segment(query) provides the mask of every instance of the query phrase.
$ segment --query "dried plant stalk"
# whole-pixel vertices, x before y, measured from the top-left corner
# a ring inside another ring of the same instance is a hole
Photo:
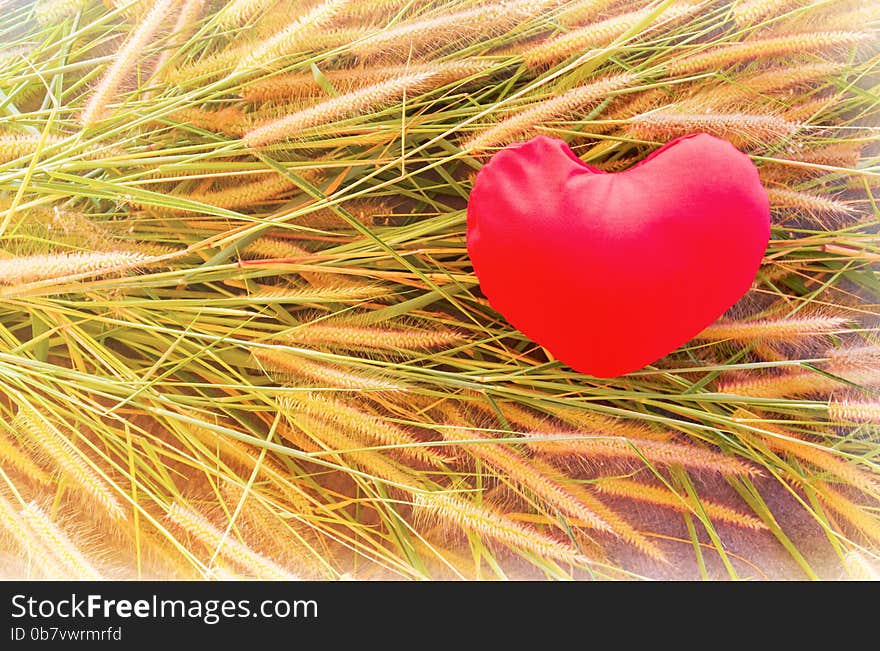
[[[449,461],[446,457],[422,445],[421,441],[408,431],[381,418],[335,399],[324,396],[319,393],[309,393],[301,397],[289,399],[286,403],[289,409],[298,413],[305,413],[311,416],[321,418],[336,425],[354,436],[357,441],[385,446],[391,446],[401,454],[419,462],[433,466],[441,466]]]
[[[26,439],[45,454],[68,481],[102,508],[111,519],[118,522],[126,520],[127,516],[116,495],[107,482],[84,461],[82,453],[75,449],[59,430],[31,407],[22,406],[16,418],[16,424]]]
[[[269,370],[290,377],[306,378],[314,382],[338,388],[353,390],[381,390],[390,391],[403,389],[402,385],[382,378],[377,374],[371,375],[362,374],[344,370],[335,364],[318,362],[290,352],[267,348],[252,351],[252,355]]]
[[[533,553],[543,558],[548,558],[576,564],[586,564],[590,561],[576,550],[565,546],[554,539],[544,535],[532,528],[520,524],[497,511],[487,504],[478,505],[450,493],[440,492],[418,493],[414,500],[415,508],[445,521],[457,527],[469,530],[497,541],[505,545]]]
[[[202,515],[180,503],[176,502],[168,509],[167,518],[197,539],[212,552],[218,550],[223,557],[250,576],[262,580],[286,581],[299,580],[298,577],[229,535],[226,535]]]
[[[43,543],[43,547],[51,553],[54,558],[58,560],[63,570],[63,577],[67,579],[86,580],[95,581],[105,579],[98,570],[82,553],[74,543],[49,517],[35,502],[29,502],[21,512],[23,520]]]
[[[151,256],[136,252],[114,251],[112,252],[66,253],[10,258],[0,260],[0,285],[20,285],[43,280],[56,279],[82,274],[104,274],[133,269],[144,265],[151,260]]]
[[[143,18],[138,26],[117,53],[111,65],[91,94],[80,116],[80,123],[87,128],[100,120],[106,115],[108,104],[116,94],[124,79],[136,65],[146,47],[174,4],[174,0],[156,0],[151,9]]]
[[[600,437],[595,435],[576,437],[570,433],[542,433],[532,432],[525,437],[527,445],[537,454],[553,457],[567,457],[588,459],[595,458],[612,458],[639,461],[646,460],[650,463],[666,465],[679,465],[688,468],[734,475],[756,475],[761,474],[759,469],[739,459],[694,446],[671,442],[629,439],[620,437]]]
[[[880,401],[875,401],[852,399],[846,398],[840,399],[834,398],[829,401],[828,410],[829,418],[834,421],[875,423],[880,421]]]
[[[249,147],[262,147],[282,140],[299,137],[302,132],[320,125],[331,123],[354,115],[363,114],[394,103],[410,92],[416,92],[426,87],[428,81],[435,75],[431,72],[420,72],[403,75],[326,101],[285,117],[259,126],[245,133],[243,139],[244,144]]]
[[[485,149],[515,140],[532,131],[536,126],[549,121],[563,118],[583,109],[632,84],[638,79],[638,75],[627,73],[606,78],[578,87],[552,98],[547,99],[506,118],[496,125],[472,137],[461,146],[464,150],[471,151]]]
[[[722,321],[712,324],[694,338],[702,340],[717,341],[728,340],[794,342],[807,337],[824,336],[830,335],[844,328],[849,320],[841,317],[808,317],[738,322],[732,321]]]
[[[673,75],[684,75],[758,59],[765,59],[769,57],[827,51],[855,45],[874,38],[869,32],[858,32],[839,31],[835,32],[810,32],[748,41],[721,46],[671,62],[667,65],[669,73]]]
[[[273,36],[261,42],[243,57],[235,69],[240,72],[258,70],[274,65],[285,56],[302,50],[302,43],[303,37],[318,30],[325,25],[344,7],[348,4],[349,0],[325,0],[306,13],[298,17],[282,30]]]
[[[696,512],[697,508],[674,494],[668,488],[627,479],[619,478],[604,478],[594,484],[597,490],[606,494],[649,503],[683,512]],[[744,528],[756,530],[767,529],[766,525],[758,518],[738,511],[726,505],[701,498],[700,506],[709,518]]]
[[[664,140],[697,132],[701,132],[727,139],[737,146],[771,143],[793,135],[801,128],[800,124],[771,115],[736,113],[719,114],[715,113],[693,113],[653,111],[633,117],[627,126],[626,131],[631,137],[646,140],[656,139]]]

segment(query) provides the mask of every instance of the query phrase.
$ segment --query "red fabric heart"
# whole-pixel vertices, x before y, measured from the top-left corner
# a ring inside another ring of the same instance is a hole
[[[769,202],[752,161],[728,142],[703,133],[676,138],[625,172],[610,174],[581,162],[564,141],[541,136],[498,152],[479,172],[469,199],[467,222],[467,248],[482,289],[492,306],[519,330],[576,370],[600,377],[614,377],[641,368],[679,347],[715,320],[749,289],[769,240]]]

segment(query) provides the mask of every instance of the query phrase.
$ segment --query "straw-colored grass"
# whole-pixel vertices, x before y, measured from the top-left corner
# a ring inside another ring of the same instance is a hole
[[[5,3],[0,24],[0,412],[0,571],[12,578],[338,579],[838,578],[875,576],[880,550],[878,213],[877,11],[847,2],[622,0],[478,1],[167,1],[43,0]],[[671,138],[697,129],[726,138],[750,156],[769,192],[772,222],[771,240],[753,287],[729,312],[681,348],[624,378],[598,379],[571,370],[507,323],[483,297],[466,249],[466,205],[477,172],[495,150],[538,134],[563,138],[583,161],[612,173],[625,171]]]

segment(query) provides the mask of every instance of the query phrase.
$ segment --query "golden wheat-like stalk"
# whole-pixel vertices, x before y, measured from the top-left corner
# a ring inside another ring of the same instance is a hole
[[[8,258],[0,260],[0,285],[18,285],[50,279],[57,279],[75,275],[97,273],[104,274],[133,269],[149,262],[151,257],[140,252],[115,251],[111,252],[97,252],[65,253]]]
[[[319,30],[326,25],[350,0],[324,0],[306,13],[295,18],[290,24],[273,36],[259,43],[240,61],[236,68],[239,72],[263,69],[276,64],[285,56],[302,51],[303,47],[302,42],[303,36]]]
[[[604,478],[594,484],[595,488],[601,492],[609,495],[631,499],[648,503],[682,512],[696,512],[697,508],[678,497],[667,488],[659,485],[654,485],[623,478]],[[738,511],[728,506],[701,498],[700,505],[710,519],[720,521],[740,527],[754,530],[767,529],[766,525],[758,518]]]
[[[385,290],[382,286],[374,284],[352,285],[345,283],[328,284],[324,286],[286,287],[261,289],[249,295],[252,300],[257,303],[293,303],[306,304],[359,302],[379,298],[385,295]]]
[[[593,435],[574,438],[570,432],[560,433],[533,432],[526,435],[525,440],[529,448],[537,454],[550,457],[563,457],[588,460],[598,458],[623,459],[633,461],[646,461],[650,463],[664,465],[678,465],[688,468],[731,475],[760,475],[760,470],[745,461],[716,452],[694,446],[673,442],[631,439],[613,436],[603,437]]]
[[[365,199],[361,200],[353,200],[340,205],[356,221],[366,226],[379,226],[396,214],[393,205],[389,202],[376,199]],[[298,217],[295,224],[318,229],[336,229],[349,226],[349,222],[344,219],[332,209],[327,208],[316,210]]]
[[[626,129],[630,137],[646,140],[664,140],[697,132],[701,132],[727,139],[737,146],[771,142],[793,135],[800,129],[801,125],[773,115],[738,113],[689,113],[657,110],[638,115],[630,119]]]
[[[171,35],[174,45],[167,48],[160,53],[154,66],[153,77],[162,72],[168,61],[177,50],[181,46],[194,34],[197,22],[202,16],[206,0],[185,0],[171,31]]]
[[[835,349],[831,349],[826,353],[828,357],[827,367],[828,371],[844,374],[848,372],[871,371],[880,372],[880,345],[869,345]]]
[[[13,439],[0,429],[0,460],[5,467],[14,469],[29,480],[42,484],[48,484],[51,480],[50,476],[42,469],[15,443]]]
[[[625,519],[601,500],[595,491],[575,482],[568,482],[565,487],[582,503],[593,512],[610,525],[615,535],[625,541],[651,558],[660,561],[666,561],[666,556],[660,547],[653,542],[641,532],[636,529]],[[540,458],[533,458],[532,462],[537,470],[546,474],[551,474],[557,470],[553,465]]]
[[[296,423],[312,440],[319,443],[320,449],[332,453],[339,463],[346,466],[353,464],[377,479],[386,481],[409,493],[415,493],[424,489],[424,483],[412,468],[397,463],[380,452],[362,449],[364,445],[345,434],[336,422],[302,412],[294,415]]]
[[[127,519],[126,513],[113,490],[101,476],[84,461],[83,456],[57,428],[31,407],[21,406],[16,419],[16,425],[26,441],[43,452],[63,476],[74,486],[103,508],[104,512],[114,521],[123,521]]]
[[[101,120],[106,114],[108,104],[116,94],[125,78],[137,64],[147,46],[174,4],[174,0],[156,0],[149,12],[145,14],[138,26],[116,54],[110,66],[96,87],[92,90],[80,116],[80,124],[87,127]]]
[[[792,34],[718,46],[707,51],[691,55],[667,64],[669,73],[673,75],[685,75],[750,61],[778,56],[823,52],[855,45],[872,39],[873,35],[869,32],[834,31],[836,32],[815,32]]]
[[[762,20],[769,17],[775,17],[792,8],[806,4],[806,0],[740,0],[733,6],[733,13],[734,19],[740,27],[749,27]]]
[[[391,28],[378,31],[352,45],[351,52],[366,61],[380,57],[387,60],[395,57],[408,59],[412,55],[440,49],[460,41],[504,32],[530,17],[538,14],[549,2],[545,0],[514,0],[506,2],[492,2],[479,6],[430,18],[408,21]]]
[[[342,325],[330,324],[320,322],[301,327],[291,332],[287,339],[293,345],[317,345],[348,349],[369,349],[383,351],[403,350],[410,351],[426,350],[454,346],[466,339],[462,333],[439,328],[399,328],[365,326],[354,323]]]
[[[589,24],[543,41],[522,51],[521,55],[527,66],[534,67],[549,66],[575,54],[580,54],[590,48],[606,45],[629,30],[644,19],[652,12],[654,8],[646,8],[612,17],[601,21]],[[670,7],[660,16],[662,22],[649,25],[640,32],[641,37],[657,28],[694,11],[697,6],[683,5]]]
[[[822,503],[845,519],[863,534],[874,541],[880,543],[880,523],[874,514],[869,512],[862,506],[824,482],[814,481],[812,485]]]
[[[555,97],[547,99],[507,117],[499,123],[472,137],[463,144],[462,148],[467,151],[485,149],[515,140],[533,131],[535,127],[552,120],[561,119],[581,110],[632,84],[639,78],[637,74],[625,73],[606,78],[575,88]]]
[[[332,423],[354,436],[356,441],[361,441],[368,445],[376,444],[384,446],[392,446],[403,455],[420,462],[433,466],[439,466],[449,461],[446,457],[422,445],[420,440],[404,429],[379,417],[337,400],[317,393],[310,393],[280,402],[296,413],[304,413]]]
[[[810,214],[839,215],[851,215],[854,211],[849,203],[819,195],[776,187],[766,188],[769,200],[772,208],[785,208],[798,210]]]
[[[282,140],[299,137],[302,132],[314,127],[338,121],[354,115],[363,114],[397,102],[409,92],[415,92],[423,89],[434,74],[429,71],[406,74],[336,97],[283,118],[266,123],[251,130],[244,135],[243,142],[247,147],[262,147]]]
[[[562,407],[550,407],[551,412],[563,420],[586,432],[604,435],[610,435],[639,440],[668,441],[675,436],[672,432],[647,426],[643,423],[630,418],[611,417],[581,409]],[[541,427],[534,431],[541,431]]]
[[[274,4],[276,4],[276,0],[233,0],[224,5],[217,14],[216,21],[218,26],[222,28],[229,28],[238,26],[244,24],[259,13],[264,11]]]
[[[291,180],[284,175],[276,173],[270,173],[265,179],[242,184],[234,184],[230,187],[218,190],[181,195],[177,195],[192,201],[206,204],[214,207],[232,210],[245,207],[253,207],[262,202],[268,201],[289,190],[296,187]],[[148,210],[153,213],[163,215],[172,215],[193,212],[187,209],[164,206],[149,206]]]
[[[57,560],[63,569],[63,576],[68,579],[83,580],[100,580],[104,578],[101,573],[82,553],[76,545],[49,517],[42,508],[32,501],[27,504],[21,513],[23,520],[43,543],[43,547]]]
[[[283,561],[284,565],[294,567],[297,574],[304,573],[309,577],[325,579],[333,578],[335,574],[329,564],[312,545],[321,545],[328,558],[332,553],[323,540],[313,538],[296,526],[293,519],[279,515],[270,503],[258,497],[252,489],[246,496],[243,486],[231,481],[224,481],[221,486],[221,493],[229,508],[241,504],[239,518],[255,542],[250,546],[269,552],[264,554]]]
[[[590,23],[595,22],[598,17],[609,13],[619,5],[623,8],[633,4],[625,0],[622,3],[621,0],[581,0],[577,2],[566,3],[561,9],[555,19],[559,24],[568,27],[578,27]]]
[[[447,441],[469,441],[460,445],[463,451],[486,462],[500,475],[511,480],[540,498],[563,515],[575,518],[584,526],[608,533],[613,533],[612,527],[575,497],[566,487],[552,475],[539,472],[529,459],[514,451],[506,443],[492,443],[490,439],[476,430],[444,429],[441,432]],[[470,443],[474,440],[482,441],[478,443]]]
[[[804,439],[801,435],[772,423],[761,421],[759,428],[771,434],[749,432],[748,436],[757,436],[766,445],[774,451],[789,454],[828,473],[836,476],[862,491],[880,495],[880,480],[831,451],[823,448],[817,442]],[[737,409],[732,416],[736,420],[748,422],[757,420],[755,416],[743,409]]]
[[[11,539],[20,552],[24,555],[35,571],[35,578],[48,579],[70,579],[65,574],[65,570],[58,561],[44,545],[43,541],[35,533],[24,518],[21,509],[17,508],[6,496],[4,491],[0,491],[0,533]]]
[[[257,476],[271,482],[271,487],[279,492],[289,503],[293,510],[299,513],[309,513],[312,509],[308,498],[296,482],[291,480],[289,471],[271,456],[267,453],[260,460],[260,453],[244,443],[219,434],[204,427],[193,427],[188,430],[206,446],[226,456],[230,461],[240,464],[250,473],[259,465],[259,471]]]
[[[4,135],[0,136],[0,164],[9,162],[21,157],[34,154],[42,141],[44,147],[56,145],[65,139],[60,136],[49,134],[21,134],[19,135]]]
[[[748,321],[720,321],[712,324],[694,338],[701,340],[716,341],[729,340],[791,342],[804,338],[833,334],[845,327],[849,320],[841,317],[818,317],[775,319]]]
[[[763,376],[758,375],[735,380],[722,381],[718,386],[718,392],[753,397],[771,398],[794,397],[815,394],[825,394],[844,389],[847,381],[857,384],[874,385],[880,384],[880,369],[863,369],[861,370],[848,370],[842,373],[837,373],[841,379],[812,371],[788,371],[777,375]]]
[[[447,492],[418,493],[413,500],[416,509],[445,521],[459,528],[468,530],[499,542],[505,545],[529,552],[543,558],[548,558],[576,564],[585,564],[590,562],[579,551],[566,546],[528,526],[522,525],[499,512],[493,507],[485,503],[479,505]]]
[[[839,399],[833,398],[829,401],[828,410],[828,416],[832,421],[858,423],[862,422],[867,423],[875,423],[880,422],[880,401],[861,400],[848,398]]]
[[[206,517],[176,501],[168,510],[167,519],[181,528],[200,542],[212,552],[216,551],[240,570],[257,579],[279,581],[300,580],[297,576],[251,548],[215,527]]]
[[[242,135],[246,118],[245,114],[240,106],[229,106],[216,110],[207,110],[196,107],[190,107],[177,110],[170,114],[167,119],[198,128],[219,133],[229,133],[235,135]]]
[[[272,348],[252,350],[252,356],[269,371],[273,371],[283,376],[298,378],[305,378],[314,382],[337,388],[352,390],[378,390],[393,391],[403,389],[402,385],[381,377],[377,374],[368,375],[345,370],[334,364],[314,361],[293,353]]]
[[[493,64],[489,62],[464,60],[439,63],[435,62],[402,65],[359,67],[325,71],[324,76],[337,90],[348,92],[381,83],[406,75],[424,73],[429,73],[432,85],[437,86],[489,71]],[[253,102],[308,97],[325,94],[312,73],[295,73],[293,74],[272,76],[249,83],[243,87],[242,96],[245,101]]]

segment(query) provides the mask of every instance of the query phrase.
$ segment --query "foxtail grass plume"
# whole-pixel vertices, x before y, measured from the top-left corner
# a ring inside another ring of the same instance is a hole
[[[772,208],[780,208],[791,209],[814,215],[826,215],[847,216],[852,214],[854,210],[850,204],[836,199],[831,199],[825,196],[791,190],[778,187],[771,187],[766,190]]]
[[[632,525],[626,519],[604,503],[594,491],[575,481],[566,482],[566,489],[575,496],[578,501],[583,504],[598,516],[603,521],[609,524],[615,536],[628,543],[650,558],[663,562],[667,561],[666,556],[660,547]],[[559,470],[546,460],[539,458],[532,458],[531,463],[535,465],[536,470],[550,476]]]
[[[169,59],[176,53],[177,49],[187,41],[195,32],[196,24],[203,14],[206,0],[185,0],[171,31],[170,38],[176,47],[163,50],[158,57],[153,69],[153,76],[162,73]]]
[[[34,502],[29,502],[22,511],[22,518],[42,542],[44,547],[59,563],[63,570],[63,578],[97,581],[105,578],[92,562],[88,560],[75,543],[53,522],[45,511]]]
[[[0,136],[0,164],[7,163],[16,159],[34,154],[41,145],[44,148],[56,145],[63,141],[63,137],[50,134],[21,134],[19,135],[4,135]]]
[[[20,285],[44,280],[57,279],[84,274],[104,274],[135,269],[143,266],[150,261],[151,256],[136,252],[112,251],[110,252],[66,253],[10,258],[0,260],[0,285]]]
[[[33,530],[23,515],[22,510],[6,497],[6,491],[0,491],[0,541],[11,540],[17,552],[22,555],[23,563],[31,573],[27,578],[36,579],[59,579],[71,578],[66,574],[68,570],[62,566]]]
[[[472,8],[433,17],[404,22],[390,28],[376,31],[371,35],[356,42],[351,47],[352,53],[365,60],[374,60],[381,57],[385,60],[408,59],[414,54],[420,54],[444,48],[454,43],[501,33],[510,29],[525,20],[540,13],[553,0],[508,0],[510,1],[490,2]]]
[[[298,577],[234,538],[233,532],[226,534],[215,526],[204,516],[181,503],[176,502],[168,509],[167,519],[197,539],[212,553],[219,552],[220,556],[227,560],[249,576],[262,580],[287,581],[300,579]]]
[[[738,0],[733,7],[733,15],[737,24],[742,27],[749,27],[760,21],[772,16],[776,16],[783,12],[806,4],[806,0]]]
[[[244,145],[252,148],[261,147],[283,140],[301,137],[302,132],[315,127],[381,108],[399,101],[408,93],[414,93],[425,88],[430,79],[436,75],[431,70],[403,75],[329,100],[279,119],[259,126],[246,133],[243,138]]]
[[[646,8],[613,17],[578,28],[540,42],[522,51],[522,59],[530,67],[549,66],[575,54],[580,54],[588,49],[606,45],[644,20],[654,9]],[[653,22],[641,31],[640,36],[650,33],[659,27],[696,10],[696,5],[672,5]]]
[[[38,0],[34,8],[34,15],[39,22],[44,25],[49,25],[69,17],[73,16],[84,9],[90,4],[90,0]]]
[[[595,482],[594,486],[601,493],[616,497],[620,497],[648,503],[683,512],[695,512],[697,508],[684,498],[675,494],[669,489],[663,486],[645,483],[625,478],[608,478]],[[759,518],[736,510],[724,504],[701,498],[699,506],[709,518],[743,528],[755,530],[768,528]]]
[[[80,124],[85,127],[91,126],[105,117],[108,110],[108,104],[113,100],[123,81],[138,62],[148,44],[174,5],[174,0],[156,0],[149,12],[144,15],[139,24],[119,50],[98,84],[89,93],[89,98],[84,107],[80,116]]]
[[[544,502],[564,515],[576,519],[584,526],[600,531],[613,532],[612,526],[576,498],[563,484],[552,476],[538,471],[529,459],[512,450],[508,444],[501,442],[493,443],[491,438],[483,435],[477,430],[445,429],[441,431],[448,442],[463,441],[459,446],[469,454],[489,464],[499,475],[511,480],[541,498]]]
[[[113,489],[101,475],[93,469],[82,452],[76,448],[64,434],[33,407],[21,406],[15,421],[15,425],[26,440],[46,457],[69,483],[93,504],[100,505],[104,513],[114,521],[122,521],[127,519],[127,515]]]
[[[465,339],[461,333],[439,328],[423,328],[379,327],[360,325],[356,323],[342,324],[320,322],[296,328],[289,336],[289,342],[293,345],[320,345],[345,349],[369,349],[383,351],[405,350],[412,351],[451,347],[461,343]]]
[[[668,68],[671,75],[685,75],[775,56],[793,55],[818,52],[825,52],[853,46],[871,40],[874,36],[869,32],[856,32],[841,31],[837,32],[818,32],[802,33],[747,41],[720,46],[670,62]]]
[[[387,446],[402,455],[431,466],[440,466],[449,461],[446,457],[421,444],[425,443],[403,428],[374,415],[338,400],[326,397],[318,393],[308,393],[299,398],[292,398],[284,402],[288,409],[296,413],[304,413],[316,418],[327,420],[351,435],[358,441],[363,441],[365,445],[374,445]]]
[[[240,72],[260,70],[277,64],[283,57],[301,50],[302,46],[301,41],[302,37],[319,30],[331,20],[342,9],[348,4],[351,0],[323,0],[306,13],[296,18],[281,31],[254,47],[238,64],[236,70]]]
[[[828,408],[828,412],[829,418],[835,421],[841,421],[853,423],[880,423],[880,400],[862,400],[854,398],[833,398],[829,401]]]
[[[453,493],[436,491],[429,493],[418,493],[414,499],[414,507],[427,515],[431,515],[461,529],[469,530],[512,547],[546,558],[577,564],[588,564],[589,560],[576,550],[565,545],[533,528],[521,524],[499,512],[487,504],[476,504]]]
[[[345,93],[371,86],[407,75],[429,73],[432,84],[438,86],[460,79],[489,72],[494,65],[489,62],[464,60],[439,63],[433,62],[386,66],[375,66],[323,71],[324,77],[339,91]],[[294,73],[286,75],[277,75],[254,81],[243,86],[242,96],[245,101],[254,102],[321,96],[326,94],[311,73]]]
[[[627,126],[627,133],[633,138],[664,141],[694,132],[702,132],[726,139],[738,146],[751,146],[772,143],[793,135],[801,128],[800,124],[772,115],[736,113],[688,113],[658,110],[641,114],[632,118]]]
[[[761,474],[760,470],[738,458],[690,445],[684,445],[679,443],[647,440],[636,440],[610,436],[578,436],[571,433],[543,433],[531,432],[525,438],[526,445],[537,454],[553,458],[565,457],[588,460],[600,458],[607,459],[617,459],[663,465],[678,465],[695,470],[700,470],[730,475],[756,475]]]
[[[518,139],[544,123],[569,117],[574,113],[600,101],[617,91],[624,89],[638,80],[638,75],[630,72],[601,79],[575,88],[555,97],[541,101],[525,109],[514,113],[497,124],[477,134],[462,144],[464,151],[476,151],[486,149]]]
[[[44,485],[50,483],[51,477],[43,469],[39,467],[29,455],[20,447],[16,443],[6,432],[0,430],[0,459],[3,467],[13,469],[29,481],[35,482]]]
[[[845,328],[849,320],[842,317],[818,317],[771,319],[752,321],[719,321],[711,325],[698,334],[696,338],[701,340],[716,341],[724,340],[794,342],[800,339],[833,334]]]
[[[402,384],[383,378],[378,374],[370,374],[346,370],[336,364],[316,361],[297,354],[274,348],[252,350],[253,357],[271,373],[276,373],[282,377],[306,379],[318,383],[344,389],[370,391],[368,390],[391,391],[404,389]]]
[[[814,481],[812,485],[821,502],[833,512],[842,518],[875,543],[880,543],[880,524],[875,516],[869,511],[868,507],[855,501],[841,491],[824,482]]]
[[[261,12],[276,4],[276,0],[232,0],[227,3],[217,12],[216,19],[218,26],[224,28],[229,28],[238,26],[243,24]]]

